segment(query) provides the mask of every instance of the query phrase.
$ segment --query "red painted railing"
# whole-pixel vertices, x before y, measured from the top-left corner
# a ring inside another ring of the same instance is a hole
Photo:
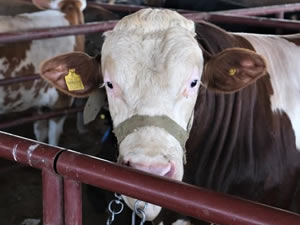
[[[300,225],[300,215],[245,200],[214,192],[166,178],[148,174],[140,171],[90,156],[65,149],[51,146],[5,133],[0,131],[0,157],[20,163],[42,170],[43,190],[43,217],[44,225],[69,225],[82,225],[82,212],[81,187],[80,183],[84,183],[137,198],[175,211],[183,214],[213,223],[228,225],[256,225],[260,224],[269,225],[281,225],[285,224],[294,225]]]

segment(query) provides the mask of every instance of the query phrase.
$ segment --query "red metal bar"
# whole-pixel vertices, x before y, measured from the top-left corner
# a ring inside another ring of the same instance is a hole
[[[300,11],[300,3],[295,3],[291,4],[287,4],[268,6],[258,7],[239,9],[227,10],[221,11],[217,11],[213,13],[224,14],[240,15],[247,16],[260,16],[267,15],[276,14],[284,12],[284,13],[291,12],[295,12]]]
[[[74,152],[68,151],[63,151],[57,161],[57,172],[62,175],[102,188],[117,192],[159,205],[184,214],[190,216],[214,223],[219,224],[244,225],[256,225],[260,224],[269,225],[280,225],[284,224],[295,225],[300,225],[300,216],[292,213],[265,206],[263,205],[217,193],[193,186],[174,181],[169,179],[147,174],[127,167]]]
[[[57,156],[60,152],[65,149],[59,147],[55,148],[49,145],[44,144],[14,135],[5,133],[0,131],[0,157],[17,162],[22,164],[29,165],[32,167],[40,169],[47,169],[52,170],[53,168],[54,162]]]
[[[59,37],[63,36],[81,34],[91,33],[96,32],[103,32],[112,29],[118,21],[109,21],[107,22],[89,23],[82,25],[69,26],[52,28],[48,28],[32,30],[16,32],[12,32],[0,33],[0,43],[9,43],[21,41],[26,41],[40,39]],[[200,20],[207,20],[213,22],[244,24],[259,26],[265,26],[281,28],[297,30],[300,30],[300,22],[296,21],[284,20],[265,18],[261,18],[240,16],[226,15],[206,13],[196,13],[192,14],[184,14],[184,16],[195,21],[196,22]]]
[[[29,75],[16,77],[3,79],[0,79],[0,86],[4,86],[9,85],[16,83],[31,81],[38,79],[40,79],[41,78],[39,74],[35,74],[33,75]]]
[[[81,187],[81,183],[77,181],[71,179],[65,178],[64,181],[64,200],[65,220],[65,225],[82,225],[82,200]]]
[[[164,177],[160,177],[130,168],[76,152],[70,151],[21,138],[1,132],[0,133],[0,157],[24,163],[40,169],[44,167],[46,169],[50,166],[51,173],[51,166],[55,159],[57,173],[65,177],[123,194],[162,206],[187,215],[214,223],[228,225],[262,225],[280,225],[284,224],[295,225],[300,225],[300,215],[229,196],[175,181]]]
[[[82,34],[92,33],[99,32],[103,32],[112,29],[115,25],[117,21],[106,21],[104,22],[92,23],[88,23],[80,25],[69,26],[65,26],[49,28],[33,29],[32,30],[20,31],[0,33],[0,43],[9,43],[23,41],[27,41],[39,39],[44,39],[64,36]]]
[[[242,24],[255,26],[260,27],[268,27],[281,28],[295,30],[300,30],[300,23],[299,21],[295,21],[280,19],[266,18],[260,17],[240,16],[232,15],[210,14],[206,13],[208,14],[184,14],[185,17],[189,19],[193,20],[196,22],[204,20],[215,23],[232,24]]]
[[[54,172],[49,170],[50,169],[43,169],[42,172],[43,197],[43,224],[46,225],[65,225],[64,222],[63,197],[63,181],[62,177],[58,175]]]
[[[148,6],[132,5],[118,4],[96,3],[98,2],[89,2],[88,5],[90,7],[95,7],[100,6],[108,10],[117,12],[130,13],[128,14],[133,13],[141,9],[148,8],[150,7]],[[174,11],[176,11],[180,13],[189,13],[196,12],[196,11],[180,9],[174,9]],[[156,7],[152,7],[150,8],[154,8]]]
[[[66,115],[83,111],[83,107],[75,107],[73,108],[65,108],[56,110],[46,113],[40,115],[36,115],[28,117],[18,119],[11,121],[0,123],[0,130],[6,129],[12,127],[21,125],[27,123],[31,123],[38,120],[43,120]]]
[[[105,22],[89,23],[81,25],[70,26],[50,28],[38,29],[25,31],[13,32],[0,33],[0,43],[9,43],[21,41],[27,41],[31,40],[51,38],[64,36],[71,35],[84,34],[98,32],[103,32],[112,29],[118,21],[107,21]],[[184,14],[184,16],[195,21],[196,22],[202,20],[207,20],[213,22],[243,24],[253,25],[257,26],[282,28],[287,29],[300,30],[300,22],[280,19],[261,18],[253,17],[240,16],[228,15],[224,15],[216,13],[187,13],[189,14]]]

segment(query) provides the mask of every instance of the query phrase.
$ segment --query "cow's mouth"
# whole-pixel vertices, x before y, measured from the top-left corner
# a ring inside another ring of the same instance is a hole
[[[135,169],[146,172],[152,174],[160,176],[167,177],[172,179],[176,179],[175,176],[176,168],[175,170],[175,165],[173,162],[163,163],[156,163],[148,164],[142,163],[136,162],[138,163],[134,163],[127,161],[120,163],[122,164]]]

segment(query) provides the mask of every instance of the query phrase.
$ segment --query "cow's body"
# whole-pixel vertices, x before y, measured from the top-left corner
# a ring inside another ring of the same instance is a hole
[[[84,51],[84,41],[83,37],[68,36],[66,37],[49,39],[45,40],[38,40],[9,44],[4,44],[0,45],[0,79],[4,79],[29,75],[39,74],[39,66],[41,62],[56,55],[76,50],[80,51]],[[6,86],[0,88],[0,114],[23,111],[31,108],[35,108],[39,109],[45,107],[53,109],[67,107],[72,104],[72,98],[60,93],[43,80],[37,80],[33,82],[27,82]],[[0,32],[10,32],[29,29],[74,25],[83,23],[83,16],[82,11],[85,7],[85,1],[79,2],[73,1],[65,1],[61,10],[48,10],[32,13],[20,14],[16,16],[0,16]],[[56,145],[58,144],[59,135],[61,134],[65,117],[57,119],[50,119],[48,125],[46,121],[37,121],[34,125],[34,130],[36,137],[39,141],[44,141],[48,138],[49,143]]]
[[[300,53],[299,36],[272,36],[251,34],[237,34],[229,33],[209,23],[195,24],[172,12],[160,10],[143,10],[121,20],[112,32],[108,32],[102,50],[102,74],[106,89],[115,133],[119,143],[119,153],[118,162],[144,171],[178,180],[183,180],[192,184],[290,210],[300,213],[300,123],[300,67],[297,62]],[[71,54],[67,61],[65,56],[53,59],[42,66],[43,76],[52,83],[57,76],[56,71],[52,72],[53,65],[73,68],[75,60],[90,67],[99,62],[81,55]],[[186,148],[187,152],[187,163],[184,167],[184,151],[182,139],[175,134],[170,127],[175,128],[184,137],[182,129],[189,132],[189,126],[193,122]],[[83,78],[88,87],[83,93],[68,91],[73,96],[86,94],[96,78],[92,75],[99,67],[88,70]],[[148,205],[146,212],[148,220],[154,219],[160,211],[159,207]],[[62,82],[65,74],[61,71],[56,86],[65,90],[65,86]],[[135,200],[124,197],[127,204],[132,208]],[[151,117],[160,120],[160,124],[151,123]],[[135,129],[129,128],[128,123],[135,124]],[[162,116],[170,118],[166,124]],[[79,72],[84,71],[82,67],[77,67]],[[140,119],[146,121],[140,126]]]
[[[208,45],[211,53],[216,53],[227,47],[242,47],[253,48],[266,58],[269,75],[260,79],[250,86],[232,94],[217,94],[204,88],[201,88],[195,108],[195,118],[192,130],[187,145],[187,162],[184,181],[203,187],[249,199],[300,213],[300,184],[299,180],[300,172],[300,126],[299,122],[300,114],[300,68],[297,62],[300,52],[300,47],[282,37],[251,34],[242,34],[234,35],[223,32],[208,24],[203,23],[198,26],[200,39]]]

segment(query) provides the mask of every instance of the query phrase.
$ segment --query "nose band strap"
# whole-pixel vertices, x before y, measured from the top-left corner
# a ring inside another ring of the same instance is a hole
[[[130,118],[126,120],[121,123],[114,129],[114,133],[117,138],[119,144],[130,134],[134,132],[139,128],[148,126],[152,126],[161,128],[168,132],[171,135],[179,142],[183,150],[185,150],[185,144],[188,138],[189,134],[188,132],[175,122],[175,121],[168,117],[163,115],[159,116],[136,115],[135,115]]]

